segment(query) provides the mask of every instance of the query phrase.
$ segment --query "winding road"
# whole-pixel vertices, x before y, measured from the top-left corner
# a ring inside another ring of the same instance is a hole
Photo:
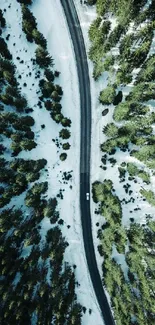
[[[60,0],[63,7],[72,40],[76,59],[78,77],[79,81],[80,102],[81,110],[81,119],[80,162],[80,197],[81,215],[83,234],[84,245],[87,262],[89,271],[96,296],[102,313],[103,319],[103,323],[106,325],[115,325],[113,318],[110,307],[107,300],[103,287],[100,275],[98,270],[94,248],[93,242],[91,220],[90,205],[90,201],[86,199],[86,193],[90,191],[90,162],[91,140],[91,99],[90,84],[86,50],[78,16],[76,10],[73,0]]]

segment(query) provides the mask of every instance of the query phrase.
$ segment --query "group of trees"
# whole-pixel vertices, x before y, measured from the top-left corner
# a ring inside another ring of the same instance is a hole
[[[50,69],[45,69],[45,73],[44,74],[45,78],[40,80],[40,82],[39,83],[42,94],[42,99],[44,102],[45,108],[49,111],[52,118],[56,123],[61,123],[63,127],[70,127],[71,125],[71,120],[63,115],[61,111],[62,111],[62,106],[60,102],[63,94],[63,91],[60,85],[54,83],[53,81],[55,77],[55,76],[52,71],[48,70]],[[70,131],[66,130],[66,133]]]
[[[25,216],[21,210],[11,209],[7,208],[1,213],[0,220],[1,229],[0,250],[0,257],[2,262],[0,267],[1,275],[1,285],[0,289],[1,295],[1,307],[0,322],[5,325],[11,322],[11,324],[30,324],[34,316],[38,324],[49,324],[53,323],[60,324],[81,324],[82,308],[77,302],[77,298],[75,292],[75,277],[71,267],[67,264],[63,269],[62,267],[64,252],[68,244],[62,236],[59,227],[54,225],[47,233],[45,238],[40,245],[42,235],[40,223],[45,216],[51,218],[56,214],[56,201],[47,201],[42,198],[31,209],[28,217]],[[39,183],[30,190],[36,193],[43,193],[46,187],[44,183]],[[26,255],[23,251],[27,251]]]
[[[155,55],[149,55],[154,33],[154,18],[153,1],[149,3],[145,0],[137,1],[104,1],[100,0],[92,1],[87,0],[88,4],[92,5],[96,2],[97,17],[91,25],[89,31],[89,36],[91,43],[89,55],[94,64],[93,76],[96,81],[106,71],[105,77],[108,78],[108,84],[99,95],[99,101],[104,105],[114,105],[113,120],[104,127],[103,132],[108,139],[101,145],[101,149],[104,153],[102,160],[104,171],[107,167],[106,163],[112,159],[116,161],[114,156],[108,159],[109,155],[114,155],[118,147],[121,151],[128,151],[128,155],[136,158],[134,162],[123,162],[118,168],[120,182],[124,182],[127,176],[129,181],[137,183],[140,179],[143,183],[140,190],[140,199],[146,201],[151,205],[155,206],[155,194],[149,186],[155,167],[155,139],[153,125],[155,121],[155,115],[151,105],[154,98],[154,81]],[[125,200],[120,201],[110,179],[102,183],[96,181],[93,185],[92,193],[94,201],[98,203],[99,213],[103,215],[105,222],[98,231],[98,236],[100,243],[98,250],[103,259],[102,269],[103,273],[103,282],[111,298],[111,304],[114,311],[114,316],[117,325],[138,324],[154,324],[155,320],[153,304],[154,299],[153,280],[153,271],[154,267],[153,254],[154,241],[153,234],[155,227],[155,222],[146,218],[146,225],[140,225],[134,222],[134,218],[130,218],[128,229],[122,226],[122,204],[133,202],[137,199],[131,196],[129,201]],[[119,254],[123,254],[128,267],[127,274],[123,270],[123,265],[119,265],[119,255],[112,259],[113,249]],[[131,90],[127,96],[120,92],[128,83]],[[132,191],[129,183],[122,186],[127,194],[131,195]],[[115,20],[115,28],[111,23],[111,18]],[[135,69],[139,68],[139,72],[135,76]],[[139,164],[136,160],[137,159],[144,164]],[[129,29],[131,22],[133,27]]]
[[[120,201],[116,195],[112,193],[113,187],[111,180],[106,180],[102,183],[96,181],[93,185],[93,198],[96,203],[100,203],[100,212],[104,217],[106,221],[100,230],[98,230],[98,237],[101,242],[98,248],[100,255],[104,257],[104,261],[102,265],[103,277],[103,283],[111,296],[111,302],[114,312],[114,317],[117,325],[136,324],[151,324],[153,325],[155,320],[153,303],[155,296],[153,288],[152,289],[154,278],[153,274],[154,266],[153,250],[155,242],[153,235],[155,228],[155,222],[148,219],[146,227],[144,227],[132,222],[128,230],[122,227],[121,220],[122,214]],[[111,257],[114,247],[119,254],[124,254],[126,262],[129,268],[126,277],[120,264],[115,259]],[[128,242],[128,248],[126,251],[127,244]]]
[[[0,181],[1,185],[0,190],[1,195],[0,202],[0,207],[2,207],[9,203],[14,196],[17,196],[24,192],[28,188],[28,184],[35,181],[39,179],[40,175],[40,171],[44,168],[47,162],[45,159],[41,159],[36,161],[32,160],[26,160],[17,158],[13,160],[9,161],[8,161],[1,157],[0,162]]]
[[[29,8],[24,4],[21,5],[22,13],[22,28],[26,35],[28,41],[32,42],[33,41],[38,45],[35,52],[36,58],[36,62],[40,68],[44,69],[44,79],[40,79],[39,83],[40,89],[42,93],[41,99],[44,103],[46,110],[50,111],[50,115],[56,123],[61,123],[65,127],[70,127],[71,123],[71,120],[63,115],[61,111],[62,107],[60,102],[63,94],[62,87],[55,83],[55,77],[60,76],[58,71],[53,72],[50,67],[53,67],[53,59],[49,54],[47,50],[47,42],[43,35],[38,31],[37,27],[37,23],[35,18]],[[67,153],[63,153],[59,156],[61,160],[65,160],[67,157]],[[69,136],[67,138],[62,135],[62,138],[65,139],[69,138],[70,132],[68,130],[62,131],[63,134],[68,134]],[[67,151],[71,146],[64,144],[62,148]]]
[[[34,322],[39,325],[46,324],[66,324],[81,325],[82,307],[78,302],[75,292],[76,281],[73,268],[64,262],[64,253],[68,244],[63,237],[59,226],[59,212],[57,208],[58,202],[55,197],[47,199],[48,182],[37,182],[47,163],[46,159],[33,160],[16,157],[22,150],[32,150],[37,145],[34,139],[35,133],[31,130],[35,122],[33,118],[26,114],[34,110],[27,106],[27,101],[20,91],[16,77],[16,68],[12,61],[12,56],[4,39],[0,36],[0,132],[1,136],[0,155],[5,155],[0,160],[0,206],[1,210],[0,221],[0,255],[1,263],[0,268],[1,278],[0,293],[1,297],[0,316],[0,323],[5,325],[10,324],[30,324]],[[23,28],[30,42],[34,40],[38,46],[36,50],[36,62],[41,68],[45,68],[44,72],[46,85],[43,96],[51,103],[51,115],[56,109],[61,110],[60,100],[63,93],[61,87],[53,83],[54,79],[59,76],[59,72],[50,70],[52,62],[46,48],[46,40],[37,30],[36,20],[25,5],[31,4],[32,0],[16,0],[22,4]],[[65,127],[70,126],[71,120],[61,115],[61,123],[64,128],[60,132],[61,139],[69,139],[70,133]],[[18,209],[11,200],[23,193],[20,208]],[[0,9],[0,31],[7,23]],[[42,229],[47,218],[49,219],[49,230]],[[64,150],[69,150],[70,144],[67,142],[62,145]],[[66,153],[62,153],[60,159],[66,159]],[[44,93],[50,89],[50,93]],[[49,109],[49,102],[46,107]]]
[[[18,114],[9,112],[2,112],[0,115],[0,130],[3,135],[11,140],[10,148],[13,152],[12,153],[13,157],[18,155],[20,151],[25,150],[29,150],[29,151],[36,147],[37,144],[34,140],[34,133],[31,129],[31,128],[34,124],[34,120],[32,117],[28,116],[18,116]]]
[[[118,67],[116,77],[117,86],[120,83],[128,83],[132,81],[132,72],[134,68],[138,68],[146,59],[149,52],[153,36],[154,24],[152,23],[153,15],[150,9],[151,3],[149,9],[145,9],[143,13],[143,22],[147,21],[144,27],[139,30],[137,28],[138,17],[141,16],[141,10],[147,0],[137,1],[128,1],[128,5],[124,0],[117,1],[106,1],[98,0],[96,5],[98,15],[96,19],[90,27],[89,33],[89,37],[91,41],[91,46],[89,52],[89,58],[93,61],[94,65],[93,78],[98,79],[104,71],[110,71],[116,63]],[[113,30],[111,30],[111,22],[107,18],[108,11],[112,14],[117,23]],[[136,32],[126,33],[132,20],[135,25]],[[113,54],[113,50],[117,46],[118,49],[117,54]],[[108,65],[105,63],[108,59]]]

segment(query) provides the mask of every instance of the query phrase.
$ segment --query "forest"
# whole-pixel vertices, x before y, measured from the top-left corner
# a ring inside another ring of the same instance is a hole
[[[91,44],[89,51],[89,57],[93,63],[93,78],[103,89],[98,95],[98,102],[108,111],[112,110],[112,118],[103,128],[104,142],[100,143],[101,159],[101,165],[103,178],[95,181],[92,185],[92,193],[96,208],[95,213],[102,216],[102,225],[97,232],[97,236],[100,241],[98,248],[99,254],[103,258],[102,269],[102,275],[103,284],[111,298],[111,306],[114,312],[114,318],[117,325],[140,325],[155,324],[155,309],[154,302],[155,296],[153,271],[155,267],[154,252],[155,242],[154,238],[155,225],[154,214],[149,212],[155,205],[154,177],[155,173],[155,137],[154,132],[155,120],[154,97],[155,63],[154,40],[155,12],[155,2],[146,0],[136,1],[118,0],[120,1],[87,0],[88,5],[96,5],[97,16],[91,25],[89,31],[89,37]],[[109,172],[115,170],[114,177]],[[104,77],[108,76],[105,84]]]
[[[4,325],[13,324],[25,325],[32,324],[57,324],[61,325],[80,324],[83,310],[77,299],[75,288],[77,284],[74,272],[76,265],[70,266],[64,259],[65,250],[69,244],[63,236],[60,225],[63,221],[58,209],[58,199],[64,199],[60,189],[56,197],[47,198],[48,182],[44,181],[42,176],[47,174],[47,159],[26,159],[26,154],[37,147],[36,136],[34,130],[36,120],[32,117],[35,107],[30,107],[26,98],[23,94],[18,82],[21,77],[13,60],[13,56],[7,44],[10,35],[5,36],[5,30],[8,23],[7,18],[7,9],[0,10],[0,130],[1,134],[0,155],[0,206],[1,210],[0,221],[0,257],[1,261],[0,270],[1,274],[0,281],[0,293],[1,297],[0,314],[0,323]],[[61,140],[68,140],[62,143],[63,151],[58,159],[63,160],[67,159],[67,151],[70,147],[69,139],[71,135],[69,128],[72,120],[63,115],[61,102],[63,91],[57,80],[60,74],[54,67],[54,60],[48,52],[46,39],[38,29],[36,20],[31,11],[32,0],[16,0],[20,3],[22,32],[24,33],[26,42],[37,45],[34,55],[31,60],[36,71],[35,79],[38,79],[39,88],[37,108],[47,110],[51,119],[62,125],[59,135]],[[50,228],[45,235],[42,231],[42,223],[44,219],[48,220]],[[25,64],[23,58],[17,58],[21,64]],[[18,209],[18,200],[24,203]],[[43,130],[47,125],[41,124]],[[27,87],[26,81],[22,87]]]

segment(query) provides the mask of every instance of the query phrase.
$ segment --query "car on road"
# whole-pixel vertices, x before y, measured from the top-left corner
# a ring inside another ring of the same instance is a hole
[[[86,193],[86,200],[89,200],[89,193]]]

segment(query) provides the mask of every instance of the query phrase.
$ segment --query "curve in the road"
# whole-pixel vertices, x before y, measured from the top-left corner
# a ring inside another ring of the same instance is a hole
[[[87,262],[91,278],[96,296],[102,313],[105,325],[113,325],[115,324],[103,287],[100,275],[98,270],[94,248],[93,242],[91,222],[90,206],[90,202],[86,200],[86,193],[90,191],[90,161],[91,139],[91,99],[90,84],[87,57],[83,36],[75,6],[73,0],[60,0],[63,7],[73,44],[77,66],[78,77],[79,81],[80,100],[81,112],[81,135],[80,146],[81,144],[80,153],[80,197],[81,215],[83,234],[84,245]]]

